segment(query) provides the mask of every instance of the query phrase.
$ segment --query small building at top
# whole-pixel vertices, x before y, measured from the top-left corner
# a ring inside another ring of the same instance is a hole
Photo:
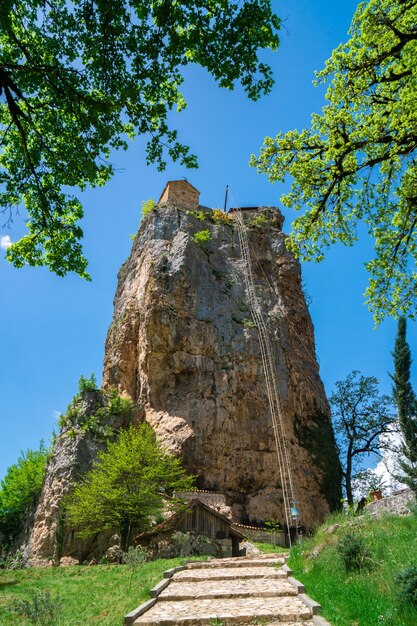
[[[158,202],[158,205],[171,205],[185,207],[193,209],[197,209],[199,205],[199,200],[200,192],[190,183],[184,179],[182,180],[175,180],[167,182]]]

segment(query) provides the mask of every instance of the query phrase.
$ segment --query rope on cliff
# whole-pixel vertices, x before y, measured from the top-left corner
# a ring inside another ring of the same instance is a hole
[[[293,523],[298,524],[298,517],[295,513],[296,503],[294,491],[288,443],[283,420],[281,399],[279,393],[272,347],[267,327],[264,321],[260,305],[256,293],[253,275],[249,242],[243,219],[240,211],[234,210],[234,216],[237,227],[242,258],[245,268],[245,280],[247,294],[252,315],[257,327],[268,398],[270,409],[278,463],[278,470],[280,477],[284,508],[284,516],[288,531],[289,544],[291,547],[291,539],[290,528]]]

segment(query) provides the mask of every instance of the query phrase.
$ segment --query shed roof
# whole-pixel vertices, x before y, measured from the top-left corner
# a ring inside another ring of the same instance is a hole
[[[233,528],[231,520],[216,510],[202,502],[196,498],[189,502],[186,510],[175,514],[163,522],[144,532],[138,535],[135,539],[140,541],[142,539],[148,538],[163,532],[168,532],[175,529],[176,526],[185,514],[194,508],[199,507],[204,509],[212,515],[227,523],[229,527],[229,534],[243,540],[245,536],[235,528]]]
[[[238,529],[232,527],[232,523],[231,520],[219,512],[198,499],[193,499],[190,503],[190,509],[194,508],[199,507],[204,509],[212,515],[220,519],[226,523],[229,527],[229,534],[238,538],[243,539],[244,535],[237,530]]]

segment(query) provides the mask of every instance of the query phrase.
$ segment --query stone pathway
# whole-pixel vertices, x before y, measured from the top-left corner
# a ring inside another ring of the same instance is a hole
[[[183,568],[176,568],[165,573],[165,578],[150,593],[155,597],[125,617],[125,626],[222,626],[231,624],[237,625],[280,626],[330,626],[327,622],[316,615],[319,605],[304,595],[304,587],[289,576],[290,571],[285,564],[284,555],[265,555],[261,557],[244,557],[228,559],[217,559],[205,562],[194,562]]]

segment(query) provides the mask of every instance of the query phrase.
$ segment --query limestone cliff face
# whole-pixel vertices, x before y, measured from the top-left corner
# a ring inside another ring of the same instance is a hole
[[[54,454],[48,466],[46,478],[39,504],[36,511],[33,527],[30,534],[28,550],[29,562],[36,566],[45,566],[59,563],[62,555],[75,557],[74,563],[82,562],[86,555],[84,554],[87,542],[80,541],[72,532],[64,532],[64,524],[62,504],[63,499],[79,479],[80,475],[90,469],[93,461],[100,447],[87,436],[77,435],[74,439],[64,436],[59,437],[54,448]],[[88,547],[85,552],[89,553]]]
[[[199,487],[224,493],[237,520],[247,522],[262,521],[277,516],[283,520],[280,481],[257,330],[252,320],[245,289],[244,271],[237,230],[233,223],[215,223],[211,212],[200,207],[198,212],[172,205],[158,206],[144,218],[128,259],[119,272],[113,319],[106,341],[103,386],[118,388],[144,407],[145,418],[155,430],[159,439],[171,450],[182,455],[186,467],[199,476]],[[281,232],[282,218],[277,210],[262,208],[243,212],[248,229],[256,291],[270,333],[286,432],[289,440],[292,471],[303,526],[313,527],[340,502],[340,467],[336,453],[328,406],[315,355],[313,328],[302,290],[300,265],[285,248],[285,235]],[[199,243],[194,234],[204,230],[210,231],[210,239]]]

